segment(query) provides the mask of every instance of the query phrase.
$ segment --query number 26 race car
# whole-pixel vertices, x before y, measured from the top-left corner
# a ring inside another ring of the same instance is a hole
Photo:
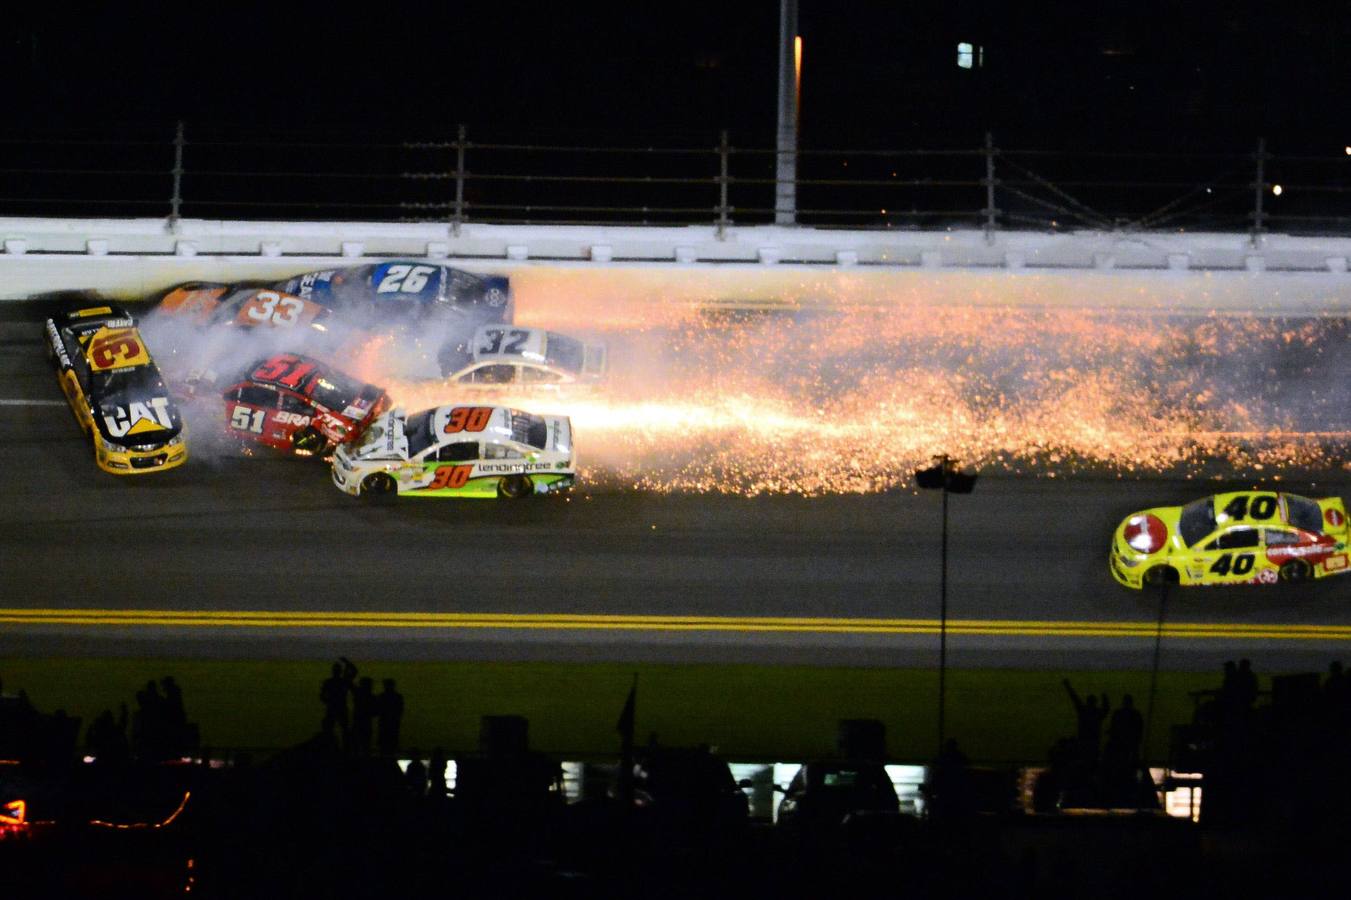
[[[1238,491],[1202,498],[1182,507],[1159,507],[1138,512],[1126,518],[1116,529],[1109,558],[1112,576],[1130,589],[1169,584],[1195,585],[1248,584],[1306,581],[1348,571],[1348,526],[1345,506],[1340,498],[1311,499],[1292,494],[1260,491]]]
[[[562,416],[539,416],[499,406],[441,406],[406,416],[400,408],[386,414],[371,425],[359,443],[339,446],[332,459],[332,477],[335,485],[348,494],[371,498],[398,495],[417,497],[452,496],[482,498],[519,498],[558,491],[572,486],[576,474],[570,419]]]
[[[93,438],[96,465],[104,471],[118,475],[141,474],[177,467],[187,459],[182,420],[131,316],[119,307],[102,306],[77,310],[45,322],[45,332],[49,353],[56,367],[60,385],[82,429]]]

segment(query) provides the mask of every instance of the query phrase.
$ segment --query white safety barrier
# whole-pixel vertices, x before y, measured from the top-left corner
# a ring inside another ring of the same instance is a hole
[[[1037,290],[1017,302],[1083,306],[1139,306],[1126,285],[1188,282],[1168,303],[1192,309],[1265,309],[1344,314],[1351,309],[1351,239],[1264,235],[1255,247],[1247,234],[997,232],[989,242],[980,230],[928,231],[861,231],[765,226],[730,228],[721,239],[713,227],[462,225],[457,235],[445,224],[181,221],[170,227],[163,219],[74,219],[0,218],[0,299],[20,299],[52,291],[89,290],[124,299],[139,297],[178,282],[282,278],[304,271],[393,257],[444,259],[466,269],[515,275],[539,268],[590,271],[610,269],[644,270],[660,282],[691,267],[703,270],[698,291],[706,297],[726,278],[733,291],[761,295],[810,294],[803,273],[831,272],[847,280],[889,285],[937,284],[941,302],[985,302],[964,287],[986,283],[991,276],[1061,282],[1064,275],[1097,273],[1105,290],[1078,290],[1075,297],[1039,301]]]

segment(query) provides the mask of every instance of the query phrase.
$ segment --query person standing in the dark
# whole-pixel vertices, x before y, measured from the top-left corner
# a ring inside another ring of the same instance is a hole
[[[359,756],[370,756],[372,740],[375,719],[378,714],[378,701],[373,689],[373,679],[369,677],[362,677],[357,684],[352,694],[352,714],[351,745],[347,751]]]
[[[1142,802],[1136,789],[1136,778],[1140,765],[1140,752],[1144,729],[1143,717],[1135,707],[1132,695],[1126,694],[1122,699],[1120,708],[1112,713],[1102,754],[1101,776],[1110,804],[1126,807],[1137,806]]]
[[[1086,701],[1079,696],[1068,679],[1063,679],[1062,682],[1074,706],[1077,719],[1077,737],[1080,751],[1085,761],[1092,765],[1097,763],[1100,745],[1102,724],[1109,711],[1109,703],[1104,693],[1100,706],[1097,696],[1090,694]]]
[[[404,697],[396,691],[396,683],[394,679],[383,679],[383,692],[379,695],[378,712],[379,717],[378,734],[379,753],[387,757],[397,755],[401,722],[404,711]]]
[[[446,778],[448,763],[445,751],[440,747],[433,747],[427,766],[428,796],[435,801],[444,800],[447,791]]]
[[[1111,716],[1104,753],[1105,758],[1110,757],[1119,764],[1133,769],[1139,760],[1140,744],[1143,737],[1144,725],[1142,714],[1134,706],[1132,694],[1124,694],[1121,705]]]
[[[321,726],[321,732],[346,746],[348,740],[349,720],[347,699],[348,693],[348,684],[344,678],[344,670],[341,662],[336,662],[332,665],[330,677],[321,684],[320,698],[325,710]]]
[[[1246,659],[1240,659],[1235,678],[1235,700],[1238,708],[1245,712],[1250,711],[1256,702],[1259,692],[1257,675],[1252,671],[1250,660]]]

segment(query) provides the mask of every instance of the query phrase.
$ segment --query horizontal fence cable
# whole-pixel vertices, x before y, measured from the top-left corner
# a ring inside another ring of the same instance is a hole
[[[82,197],[76,198],[45,198],[23,197],[0,197],[0,203],[31,204],[70,204],[93,205],[126,205],[163,206],[168,202],[163,199],[103,199]]]
[[[1196,185],[1192,189],[1139,218],[1128,223],[1127,228],[1142,229],[1154,224],[1158,224],[1175,219],[1176,215],[1166,215],[1193,197],[1197,197],[1208,191],[1213,191],[1229,178],[1239,173],[1241,169],[1246,167],[1246,163],[1241,163],[1237,166],[1229,169],[1208,181]],[[1203,205],[1211,205],[1223,198],[1213,196]]]
[[[1086,216],[1072,209],[1036,196],[1016,188],[1007,188],[1000,184],[1006,193],[1013,195],[1057,214],[1065,218],[1081,221],[1106,230],[1111,230],[1111,223],[1104,218],[1096,215]]]
[[[1077,216],[1085,221],[1097,224],[1101,227],[1110,228],[1111,224],[1110,219],[1087,205],[1028,168],[1004,158],[1003,163],[1020,171],[1025,176],[1034,180],[1042,187],[1051,192],[1075,208],[1081,211]],[[1011,188],[1007,181],[1001,180],[1000,186],[1011,193],[1022,196],[1030,200],[1029,196]]]
[[[0,168],[0,175],[52,175],[93,176],[148,176],[163,177],[167,170],[121,169],[61,169],[39,168]]]
[[[594,184],[674,184],[697,185],[716,185],[719,181],[718,176],[682,177],[658,176],[591,176],[557,175],[514,174],[502,173],[498,174],[472,173],[467,172],[463,175],[466,181],[589,183]],[[445,177],[454,178],[454,172]]]

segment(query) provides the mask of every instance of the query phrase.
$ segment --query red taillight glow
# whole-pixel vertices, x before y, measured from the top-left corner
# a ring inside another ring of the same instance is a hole
[[[1154,553],[1163,547],[1167,537],[1167,528],[1159,518],[1148,514],[1137,514],[1127,521],[1123,536],[1127,544],[1139,553]]]

